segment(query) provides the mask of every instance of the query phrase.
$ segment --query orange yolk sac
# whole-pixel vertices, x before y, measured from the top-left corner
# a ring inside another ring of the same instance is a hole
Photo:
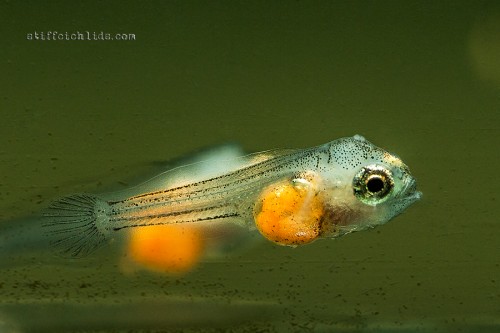
[[[270,186],[262,192],[260,199],[257,203],[254,212],[254,216],[256,225],[261,234],[268,239],[278,244],[294,246],[308,243],[313,241],[319,237],[321,230],[321,220],[324,213],[323,203],[320,197],[313,188],[305,186],[298,186],[290,182],[283,184]]]

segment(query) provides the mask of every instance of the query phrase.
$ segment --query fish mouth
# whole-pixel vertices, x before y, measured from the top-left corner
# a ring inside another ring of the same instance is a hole
[[[399,201],[405,202],[406,204],[410,204],[418,200],[422,197],[422,192],[418,191],[417,190],[416,183],[415,179],[411,178],[406,182],[406,183],[400,194],[397,199]]]
[[[422,196],[422,192],[418,191],[416,191],[411,194],[406,196],[405,199],[408,200],[416,201],[420,199]]]

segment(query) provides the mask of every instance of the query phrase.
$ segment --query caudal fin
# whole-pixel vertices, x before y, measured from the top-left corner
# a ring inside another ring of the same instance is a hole
[[[104,244],[108,237],[109,231],[107,227],[108,219],[107,213],[109,209],[108,203],[93,195],[87,194],[78,194],[62,198],[52,203],[43,214],[43,220],[42,224],[51,243],[60,255],[74,257],[84,257],[91,253]]]

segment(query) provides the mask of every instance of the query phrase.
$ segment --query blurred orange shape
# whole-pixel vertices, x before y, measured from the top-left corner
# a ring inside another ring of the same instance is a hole
[[[202,232],[199,227],[187,225],[157,225],[134,228],[129,237],[128,251],[129,255],[133,262],[147,269],[159,272],[170,273],[185,273],[194,267],[199,261],[203,253],[204,247],[204,240]]]

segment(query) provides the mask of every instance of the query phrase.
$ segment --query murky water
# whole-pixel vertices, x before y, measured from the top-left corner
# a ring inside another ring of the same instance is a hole
[[[267,2],[239,3],[189,2],[48,4],[3,2],[0,6],[2,32],[0,110],[0,215],[2,227],[36,213],[51,200],[70,193],[124,188],[160,170],[163,162],[206,146],[229,141],[240,142],[249,152],[281,147],[308,147],[358,133],[382,147],[399,154],[410,167],[425,197],[408,211],[381,228],[293,249],[280,247],[265,242],[240,253],[204,263],[185,276],[170,277],[147,272],[124,273],[119,262],[97,256],[79,260],[60,259],[42,251],[33,251],[20,257],[2,254],[0,277],[0,332],[46,332],[69,331],[110,332],[210,332],[214,331],[333,332],[497,331],[500,327],[500,252],[496,171],[499,162],[500,52],[500,7],[492,2],[435,3]],[[57,41],[26,40],[26,35],[35,31],[135,33],[136,41]],[[19,248],[30,247],[21,236]]]

